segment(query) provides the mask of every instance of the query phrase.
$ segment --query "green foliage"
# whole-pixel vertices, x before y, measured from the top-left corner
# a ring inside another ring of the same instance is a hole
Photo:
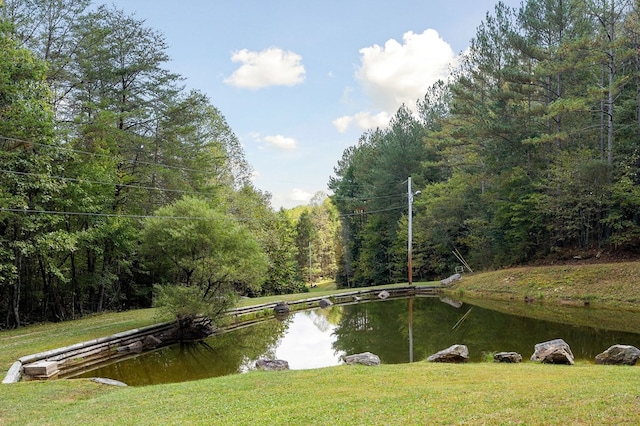
[[[179,84],[181,77],[165,68],[169,58],[164,36],[139,19],[113,7],[90,8],[89,0],[6,0],[0,10],[0,169],[7,171],[0,178],[0,307],[1,327],[18,326],[25,321],[63,320],[104,310],[151,306],[153,283],[176,283],[180,277],[175,265],[155,265],[152,271],[145,270],[146,254],[139,250],[141,219],[191,193],[229,207],[226,198],[236,199],[241,206],[242,191],[250,185],[251,168],[246,162],[240,143],[218,109],[199,91],[184,92]],[[193,271],[189,282],[223,282],[237,292],[259,292],[266,261],[261,253],[268,250],[275,234],[260,231],[258,244],[245,228],[236,225],[234,216],[246,223],[252,215],[269,209],[268,197],[257,196],[247,210],[229,208],[225,221],[235,223],[223,234],[233,247],[225,247],[224,253],[234,250],[243,255],[238,259],[219,257],[214,263],[180,264],[183,271]],[[269,263],[271,272],[287,263],[287,256],[273,255]],[[293,271],[273,276],[294,288]],[[260,229],[269,219],[252,229]],[[273,211],[262,216],[273,218]]]
[[[172,285],[156,285],[154,288],[154,306],[158,308],[158,313],[164,317],[174,317],[181,323],[188,324],[199,315],[205,316],[212,320],[217,325],[224,321],[223,315],[228,309],[232,308],[237,299],[237,295],[230,286],[224,292],[219,289],[216,293],[212,293],[204,297],[199,288],[195,287],[188,287]]]
[[[266,266],[266,260],[257,242],[251,235],[247,229],[206,201],[190,197],[186,197],[170,205],[159,209],[154,217],[147,219],[143,230],[141,250],[151,271],[169,269],[169,275],[164,277],[165,280],[173,280],[186,286],[196,286],[205,291],[212,285],[221,282],[241,285],[258,289],[262,282]]]
[[[421,165],[410,170],[423,194],[416,201],[414,215],[414,266],[419,275],[433,277],[450,273],[460,264],[453,251],[462,256],[476,269],[513,265],[571,250],[638,249],[639,202],[635,189],[638,183],[638,88],[640,84],[640,69],[636,56],[640,21],[638,3],[627,2],[550,1],[526,1],[517,10],[500,2],[478,27],[469,52],[464,55],[449,84],[437,83],[418,104],[422,130],[414,132],[402,108],[388,129],[365,133],[357,146],[346,150],[330,185],[335,193],[334,200],[344,218],[339,284],[357,285],[402,277],[407,220],[401,217],[390,218],[374,200],[382,194],[369,188],[391,188],[393,172],[408,165],[414,156],[421,158]],[[399,127],[407,135],[415,135],[425,142],[400,160]],[[394,261],[393,274],[386,274],[384,265]]]
[[[293,213],[297,218],[296,222],[295,239],[297,267],[301,275],[307,283],[312,285],[324,279],[334,279],[337,269],[335,252],[337,243],[337,234],[339,226],[336,208],[326,194],[319,191],[309,205],[298,209]]]

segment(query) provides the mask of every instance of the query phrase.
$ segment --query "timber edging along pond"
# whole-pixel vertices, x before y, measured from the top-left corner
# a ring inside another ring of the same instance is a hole
[[[143,352],[159,349],[177,342],[172,332],[176,330],[176,322],[171,321],[131,330],[47,351],[21,357],[11,366],[2,383],[5,384],[18,382],[24,377],[31,380],[40,379],[69,378],[89,370],[136,356]],[[386,292],[389,298],[398,298],[416,296],[434,296],[440,293],[440,286],[407,286],[403,287],[367,289],[305,299],[286,303],[292,312],[320,307],[322,301],[330,300],[333,304],[342,305],[378,300],[381,292]],[[226,313],[232,320],[229,325],[216,329],[213,335],[227,332],[251,325],[273,315],[275,307],[285,302],[280,301],[232,309]]]

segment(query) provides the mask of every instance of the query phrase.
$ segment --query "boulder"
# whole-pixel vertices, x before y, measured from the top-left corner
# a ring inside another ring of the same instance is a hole
[[[377,297],[383,300],[389,297],[390,295],[390,293],[388,291],[384,290],[377,295]]]
[[[595,364],[618,365],[635,365],[640,355],[640,349],[634,346],[617,344],[610,347],[605,351],[595,357]]]
[[[468,361],[469,357],[469,352],[467,346],[465,345],[456,344],[449,347],[434,354],[429,356],[427,359],[428,362],[435,362],[458,363],[462,363]]]
[[[126,352],[140,353],[144,350],[143,349],[144,346],[142,341],[136,341],[132,343],[124,346],[122,346],[117,348],[117,352],[121,353]]]
[[[333,303],[328,299],[324,298],[320,300],[319,305],[323,309],[333,305]]]
[[[461,274],[457,273],[453,275],[440,281],[441,285],[446,286],[450,285],[459,280],[462,278]]]
[[[144,347],[147,348],[154,348],[161,344],[162,344],[162,340],[161,340],[153,335],[149,335],[144,338],[143,343]]]
[[[278,371],[289,370],[289,365],[286,360],[272,359],[260,359],[256,361],[256,368],[260,370],[274,371]]]
[[[93,378],[90,380],[96,383],[112,386],[128,387],[126,386],[129,386],[125,383],[117,380],[106,378]]]
[[[499,352],[495,354],[494,355],[494,362],[511,363],[518,363],[522,362],[522,355],[516,352]]]
[[[346,364],[351,365],[358,364],[370,366],[376,366],[380,365],[380,358],[376,355],[369,352],[365,352],[363,353],[350,355],[343,358],[343,360]]]
[[[551,364],[561,364],[574,365],[574,356],[568,344],[562,339],[553,340],[536,344],[534,348],[534,353],[531,357],[531,361],[533,361]]]
[[[287,303],[285,302],[278,302],[276,306],[274,308],[274,312],[277,314],[282,314],[289,313],[290,309]]]

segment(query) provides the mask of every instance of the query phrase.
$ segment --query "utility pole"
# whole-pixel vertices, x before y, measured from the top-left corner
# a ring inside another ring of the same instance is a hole
[[[408,234],[408,284],[413,286],[412,281],[412,209],[413,199],[414,195],[418,195],[422,192],[420,191],[413,192],[412,187],[411,181],[411,177],[408,177]]]
[[[408,283],[411,287],[412,283],[412,210],[413,194],[411,182],[411,178],[409,175],[408,180]]]

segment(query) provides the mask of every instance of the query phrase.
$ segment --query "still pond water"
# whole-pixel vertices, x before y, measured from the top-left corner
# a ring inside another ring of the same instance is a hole
[[[569,344],[577,360],[590,360],[613,344],[629,344],[640,348],[640,334],[581,327],[515,316],[466,304],[455,307],[434,297],[420,297],[331,307],[294,313],[282,321],[273,318],[251,326],[207,339],[202,344],[174,345],[85,373],[81,377],[104,377],[122,381],[132,386],[188,381],[250,371],[259,358],[274,358],[287,360],[291,369],[307,369],[338,365],[342,356],[368,351],[378,355],[382,363],[391,364],[425,360],[431,354],[455,344],[467,344],[472,362],[481,361],[487,352],[516,351],[526,360],[531,356],[535,344],[560,337]]]

